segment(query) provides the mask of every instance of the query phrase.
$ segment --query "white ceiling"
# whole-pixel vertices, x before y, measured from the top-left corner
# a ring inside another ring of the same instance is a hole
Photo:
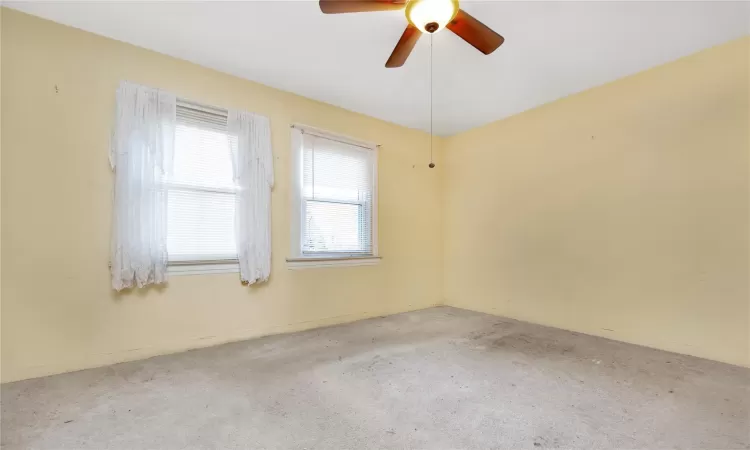
[[[409,127],[429,130],[429,37],[424,35],[402,69],[384,69],[384,64],[407,23],[402,11],[337,15],[322,15],[316,1],[179,2],[175,1],[106,2],[5,2],[7,6],[42,17],[200,64],[201,65]],[[750,3],[746,2],[608,1],[462,1],[461,7],[503,35],[507,41],[495,53],[486,57],[447,30],[434,35],[434,132],[440,135],[451,135],[534,107],[750,33]]]

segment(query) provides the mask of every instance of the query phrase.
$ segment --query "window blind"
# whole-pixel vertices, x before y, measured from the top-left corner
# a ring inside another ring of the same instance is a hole
[[[367,256],[373,254],[372,223],[372,205],[375,181],[374,162],[375,155],[372,150],[305,133],[303,137],[301,215],[301,250],[303,255]]]
[[[176,113],[176,124],[173,171],[166,184],[168,195],[167,248],[170,262],[234,260],[237,256],[234,229],[234,220],[236,187],[233,178],[231,155],[231,139],[227,132],[227,114],[206,110],[178,102]]]

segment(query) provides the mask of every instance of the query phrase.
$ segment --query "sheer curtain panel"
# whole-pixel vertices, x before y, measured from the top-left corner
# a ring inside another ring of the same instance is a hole
[[[228,131],[232,137],[231,144],[234,181],[237,187],[235,211],[235,238],[240,269],[241,280],[247,284],[265,281],[269,278],[271,267],[271,212],[270,208],[271,192],[274,183],[273,162],[271,143],[270,124],[268,118],[248,112],[229,110],[228,115]]]
[[[115,174],[114,201],[111,248],[111,263],[112,287],[118,291],[125,288],[165,282],[167,278],[167,197],[164,187],[164,179],[170,173],[174,147],[176,112],[176,97],[170,93],[128,82],[121,82],[116,95],[116,113],[110,151],[110,162]]]

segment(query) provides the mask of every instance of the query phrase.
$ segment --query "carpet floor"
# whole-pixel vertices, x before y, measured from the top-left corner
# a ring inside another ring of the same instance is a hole
[[[750,448],[750,370],[738,367],[448,307],[430,309],[298,333],[268,337],[100,368],[2,385],[2,449],[62,449],[317,448],[321,449],[416,448],[424,449],[555,448],[710,448],[717,449]]]

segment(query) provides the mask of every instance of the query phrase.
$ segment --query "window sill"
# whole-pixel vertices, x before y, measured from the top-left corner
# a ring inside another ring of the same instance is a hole
[[[169,275],[173,275],[177,276],[184,275],[202,275],[211,274],[234,273],[238,273],[240,270],[238,261],[232,261],[226,262],[222,262],[202,262],[180,263],[173,263],[169,264],[167,270]]]
[[[380,264],[381,257],[375,256],[368,256],[364,257],[319,257],[287,258],[287,269],[294,270],[317,268],[351,266],[368,266]]]

